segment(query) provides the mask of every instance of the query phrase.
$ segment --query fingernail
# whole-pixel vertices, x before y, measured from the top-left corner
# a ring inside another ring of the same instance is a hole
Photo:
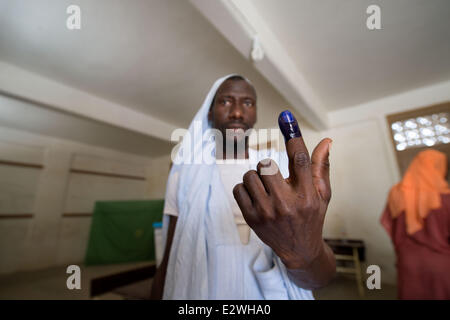
[[[265,167],[270,166],[271,164],[271,160],[269,159],[264,159],[260,161],[261,165]]]
[[[331,151],[332,146],[333,142],[332,139],[329,143],[328,148],[328,153],[332,152]]]
[[[300,137],[302,136],[297,121],[293,115],[289,110],[284,110],[286,111],[281,112],[278,119],[278,124],[286,142],[293,138]]]

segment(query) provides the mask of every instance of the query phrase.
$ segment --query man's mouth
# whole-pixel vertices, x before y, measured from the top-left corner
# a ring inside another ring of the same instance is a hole
[[[245,124],[241,123],[232,123],[228,124],[226,128],[234,131],[238,131],[240,129],[244,131],[248,130],[247,129],[247,126]]]

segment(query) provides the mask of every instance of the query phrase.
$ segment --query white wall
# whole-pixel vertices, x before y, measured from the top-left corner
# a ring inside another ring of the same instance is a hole
[[[311,152],[313,147],[322,137],[329,137],[334,140],[330,156],[331,168],[331,179],[333,194],[327,214],[324,230],[325,237],[344,237],[362,239],[366,242],[367,263],[380,265],[382,272],[382,282],[395,283],[396,279],[395,258],[393,247],[389,238],[379,222],[380,217],[385,206],[389,189],[401,179],[395,156],[395,151],[390,140],[388,124],[386,120],[386,115],[428,106],[444,102],[450,101],[450,81],[374,101],[361,105],[329,113],[329,118],[332,128],[319,133],[308,130],[304,132]]]
[[[379,223],[379,219],[384,207],[389,188],[395,183],[389,168],[389,163],[386,155],[387,151],[383,140],[382,129],[376,120],[367,120],[327,131],[324,135],[330,136],[334,140],[330,157],[331,167],[331,181],[333,193],[328,212],[324,229],[324,236],[331,238],[344,238],[361,239],[365,241],[367,264],[378,264],[382,271],[382,282],[395,283],[394,255],[389,239]]]
[[[0,273],[8,273],[21,270],[39,269],[57,265],[64,265],[83,262],[88,239],[91,217],[63,217],[63,213],[92,213],[95,200],[124,200],[157,199],[163,198],[170,161],[169,155],[149,158],[74,142],[30,133],[0,126],[0,161],[8,161],[43,165],[42,169],[0,164],[0,214],[18,215],[25,213],[33,213],[33,218],[0,218]],[[69,171],[75,169],[145,177],[141,180],[83,174]]]

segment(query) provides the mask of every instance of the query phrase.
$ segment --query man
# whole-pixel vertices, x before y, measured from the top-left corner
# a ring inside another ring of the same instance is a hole
[[[156,273],[152,290],[153,299],[312,299],[311,290],[326,285],[333,277],[336,269],[334,255],[322,238],[322,230],[324,219],[331,193],[328,168],[328,157],[331,140],[326,138],[318,144],[310,158],[296,121],[290,112],[283,112],[278,122],[286,141],[287,158],[280,155],[280,171],[275,161],[267,159],[260,161],[254,171],[248,159],[255,153],[248,147],[248,136],[239,133],[252,128],[256,122],[256,92],[250,82],[241,76],[229,75],[215,82],[189,128],[189,133],[195,134],[195,124],[202,123],[202,134],[212,127],[218,130],[228,143],[223,144],[206,140],[192,143],[191,139],[184,139],[180,150],[191,159],[205,148],[213,150],[220,163],[182,163],[173,165],[168,182],[164,220],[166,238],[164,257]],[[244,142],[244,151],[239,154],[237,145]],[[238,164],[229,162],[239,158],[243,160]],[[232,152],[228,152],[226,145],[232,145]],[[187,149],[193,150],[193,155],[186,153]]]

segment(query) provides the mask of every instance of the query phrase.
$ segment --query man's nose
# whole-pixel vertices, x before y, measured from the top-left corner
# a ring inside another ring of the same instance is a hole
[[[230,110],[230,118],[235,119],[242,119],[243,115],[243,110],[242,106],[239,105],[239,103],[233,103]]]

